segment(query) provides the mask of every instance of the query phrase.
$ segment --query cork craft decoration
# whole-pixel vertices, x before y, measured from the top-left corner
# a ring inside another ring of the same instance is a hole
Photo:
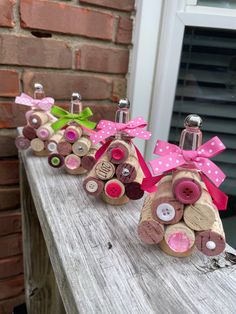
[[[46,156],[50,153],[47,148],[47,144],[50,139],[54,134],[54,131],[51,126],[52,122],[56,120],[50,113],[51,106],[54,104],[54,99],[50,97],[45,97],[43,86],[38,83],[34,83],[34,89],[35,89],[33,98],[26,94],[22,93],[20,96],[16,97],[15,102],[20,105],[24,105],[30,107],[30,110],[26,114],[26,124],[22,130],[22,134],[16,138],[15,142],[16,146],[19,150],[24,150],[30,147],[35,155],[40,156]]]
[[[149,140],[151,133],[142,129],[148,124],[141,118],[130,120],[129,115],[129,110],[130,104],[128,99],[120,99],[115,118],[115,122],[104,120],[100,121],[97,127],[97,132],[91,135],[91,140],[95,146],[100,141],[105,141],[105,144],[95,153],[96,163],[88,174],[83,183],[84,189],[88,195],[100,197],[107,203],[114,205],[119,205],[127,203],[129,199],[134,200],[142,198],[144,191],[142,188],[142,179],[151,175],[141,154],[131,140],[136,137]]]
[[[219,254],[224,251],[226,243],[225,235],[219,213],[219,210],[225,210],[227,206],[227,196],[221,191],[218,188],[225,178],[224,174],[209,158],[214,156],[223,151],[225,147],[218,137],[214,137],[210,140],[202,145],[202,134],[200,128],[202,124],[201,118],[196,115],[189,115],[185,120],[185,128],[181,134],[179,147],[175,145],[162,141],[157,141],[154,153],[160,156],[160,157],[150,162],[151,167],[156,177],[151,181],[144,178],[142,187],[147,188],[152,184],[156,184],[156,190],[148,195],[144,202],[138,227],[138,235],[143,242],[147,244],[158,244],[165,253],[172,256],[183,257],[191,255],[195,248],[208,256],[214,256]]]
[[[51,112],[58,120],[52,124],[52,128],[55,132],[48,143],[48,149],[51,153],[48,157],[48,162],[51,167],[56,168],[64,167],[65,171],[70,174],[77,175],[85,173],[92,168],[95,163],[95,154],[100,144],[94,146],[90,139],[91,134],[96,125],[94,122],[88,120],[88,118],[92,116],[92,111],[87,107],[83,109],[81,100],[83,99],[79,93],[73,93],[71,98],[70,113],[60,107],[54,106],[51,108]]]

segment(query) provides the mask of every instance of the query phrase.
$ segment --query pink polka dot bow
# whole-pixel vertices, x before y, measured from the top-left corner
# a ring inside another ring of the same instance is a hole
[[[204,174],[218,187],[225,179],[225,175],[218,166],[212,162],[209,158],[214,156],[225,150],[225,147],[219,138],[216,136],[204,144],[200,146],[197,150],[193,151],[183,150],[177,146],[173,144],[166,142],[158,140],[154,152],[154,153],[163,157],[159,158],[151,161],[150,164],[153,171],[156,175],[176,168],[180,166],[186,165],[199,170]]]
[[[35,99],[24,93],[21,93],[21,95],[17,97],[16,96],[15,102],[18,104],[24,105],[36,108],[40,110],[46,111],[50,111],[51,108],[54,103],[54,99],[50,97],[46,97],[42,99]]]
[[[128,133],[126,134],[132,137],[136,137],[148,140],[150,138],[151,134],[151,133],[145,130],[141,130],[147,125],[147,123],[142,117],[138,117],[138,118],[132,120],[125,124],[126,123],[118,123],[106,120],[102,120],[98,123],[97,128],[99,131],[94,134],[93,133],[90,137],[93,143],[96,144],[102,141],[111,136],[115,135],[118,131],[122,131]]]

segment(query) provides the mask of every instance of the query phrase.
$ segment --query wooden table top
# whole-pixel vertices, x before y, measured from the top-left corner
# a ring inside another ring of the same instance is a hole
[[[194,313],[236,313],[236,256],[223,253],[220,257],[209,258],[196,251],[192,256],[183,259],[167,256],[155,245],[151,246],[141,243],[137,235],[137,226],[143,201],[132,201],[125,205],[116,207],[104,204],[101,200],[90,197],[83,191],[82,184],[83,176],[74,176],[66,174],[63,170],[54,169],[48,166],[47,159],[33,156],[29,150],[21,153],[21,158],[24,164],[37,212],[52,264],[57,282],[65,307],[68,314],[85,313],[122,313],[159,313],[189,314]],[[228,246],[226,251],[236,255],[236,251]]]

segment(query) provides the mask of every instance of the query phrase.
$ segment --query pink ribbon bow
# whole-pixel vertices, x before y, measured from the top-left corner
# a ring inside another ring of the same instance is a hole
[[[159,174],[173,169],[184,165],[199,170],[204,174],[218,187],[225,179],[225,175],[217,165],[212,162],[209,158],[214,156],[225,150],[225,147],[219,138],[216,136],[204,144],[199,147],[196,151],[191,151],[183,150],[177,146],[163,141],[158,141],[154,150],[154,153],[163,156],[150,162],[151,167],[154,173],[155,174]]]
[[[37,108],[44,111],[50,111],[51,108],[54,103],[54,99],[50,97],[46,97],[42,99],[35,99],[24,93],[21,93],[21,95],[17,97],[16,96],[15,102],[18,104],[24,105]]]
[[[148,140],[150,138],[151,134],[151,133],[145,130],[141,130],[147,125],[147,122],[141,117],[139,117],[132,120],[125,124],[126,123],[118,123],[106,120],[102,120],[98,123],[97,127],[98,131],[90,137],[90,138],[94,144],[96,144],[104,140],[109,137],[114,135],[119,131],[123,131],[127,133],[127,135],[129,135],[133,137],[136,137]]]

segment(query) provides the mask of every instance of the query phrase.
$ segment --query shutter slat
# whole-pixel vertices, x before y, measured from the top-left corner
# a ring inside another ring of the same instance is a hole
[[[185,80],[189,82],[204,82],[220,84],[226,84],[230,81],[231,75],[230,77],[230,73],[224,72],[216,72],[211,71],[199,70],[191,69],[191,73],[186,75],[186,70],[184,69],[180,69],[179,75],[179,79]]]
[[[214,54],[214,55],[206,53],[200,53],[202,54],[196,53],[191,53],[191,55],[190,56],[188,52],[183,52],[181,62],[184,63],[201,65],[216,66],[224,67],[228,67],[229,64],[232,58],[232,56],[231,55],[227,56],[228,55],[224,56],[223,54]]]

